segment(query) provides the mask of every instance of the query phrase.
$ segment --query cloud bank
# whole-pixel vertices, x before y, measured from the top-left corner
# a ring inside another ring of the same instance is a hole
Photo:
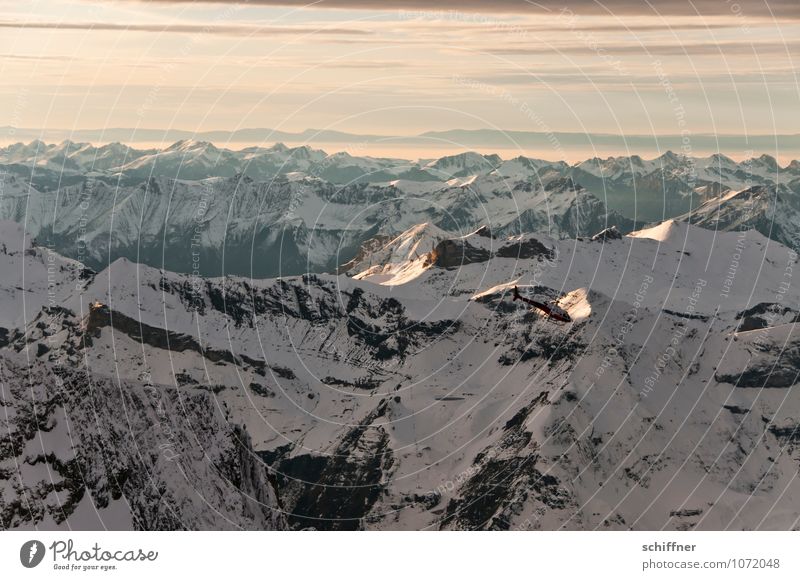
[[[440,0],[434,3],[428,0],[248,0],[246,4],[259,5],[339,9],[390,10],[414,10],[435,12],[448,11],[461,11],[495,13],[558,13],[565,9],[584,14],[649,15],[661,15],[665,16],[688,15],[714,16],[736,14],[755,17],[800,18],[800,2],[796,0],[580,0],[494,0],[490,2],[485,0]],[[141,0],[145,2],[172,3],[196,3],[198,0]],[[200,0],[210,4],[236,3],[236,0]]]

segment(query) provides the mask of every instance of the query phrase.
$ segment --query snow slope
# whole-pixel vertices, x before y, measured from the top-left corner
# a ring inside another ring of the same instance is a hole
[[[713,232],[674,220],[627,236],[577,240],[535,234],[503,235],[485,229],[455,237],[423,224],[373,246],[345,275],[314,275],[261,280],[233,277],[209,279],[167,272],[121,259],[60,295],[60,307],[27,318],[0,352],[9,368],[20,369],[19,356],[31,362],[44,389],[58,367],[101,383],[122,381],[134,398],[154,385],[169,406],[189,399],[197,404],[174,412],[175,429],[203,428],[198,451],[180,450],[192,459],[190,480],[237,525],[247,527],[282,525],[242,499],[272,487],[292,529],[796,529],[798,525],[797,439],[796,334],[798,288],[785,282],[798,257],[757,232]],[[570,325],[550,321],[510,298],[514,284],[523,292],[548,297],[571,314]],[[221,525],[172,480],[165,479],[195,528]],[[229,462],[230,433],[244,428],[250,439],[235,458],[252,446],[254,463]],[[15,430],[30,443],[33,430],[22,425],[23,393],[18,387],[10,406]],[[32,449],[12,448],[2,466],[9,482]],[[270,487],[249,476],[224,487],[213,473],[255,473],[266,468]],[[119,393],[103,388],[93,395],[115,422]],[[14,527],[45,518],[19,504],[14,509]],[[133,471],[168,478],[159,461]],[[136,422],[155,421],[147,406],[134,405]],[[46,437],[43,443],[69,459],[70,447]],[[159,436],[157,427],[140,445],[152,449]],[[13,259],[0,254],[0,269],[17,268]],[[145,525],[170,527],[172,521],[158,516]],[[142,498],[138,483],[120,496]],[[102,462],[96,455],[83,464],[95,471]],[[65,499],[49,498],[49,515]],[[125,511],[110,501],[116,523]]]
[[[0,198],[0,218],[21,222],[31,236],[99,270],[120,257],[176,271],[215,276],[227,273],[259,277],[333,271],[357,255],[361,244],[377,235],[394,236],[419,223],[428,222],[443,230],[464,234],[486,224],[502,231],[542,231],[561,236],[590,235],[613,224],[628,232],[633,224],[605,207],[602,202],[569,180],[557,179],[543,186],[525,181],[511,181],[496,175],[478,176],[468,184],[446,182],[433,189],[404,191],[402,179],[391,185],[354,184],[339,187],[319,178],[292,174],[261,183],[242,175],[191,180],[156,177],[128,187],[98,180],[65,186],[45,193],[26,185],[24,180],[13,175]],[[183,156],[181,146],[163,155]]]
[[[755,229],[783,244],[799,250],[795,199],[800,188],[800,166],[796,162],[782,168],[767,154],[737,163],[721,154],[696,159],[669,152],[648,161],[636,155],[591,159],[572,165],[520,156],[507,160],[470,151],[433,160],[412,161],[370,157],[277,144],[234,151],[204,141],[183,140],[161,150],[135,150],[117,143],[98,147],[84,143],[19,143],[0,149],[0,219],[18,220],[35,239],[45,238],[58,251],[99,270],[120,257],[180,272],[198,271],[207,276],[230,274],[266,277],[335,271],[358,255],[362,244],[378,236],[394,237],[416,224],[429,222],[454,235],[463,235],[487,224],[496,234],[543,233],[559,237],[589,237],[613,225],[624,233],[644,224],[678,217],[711,229]]]

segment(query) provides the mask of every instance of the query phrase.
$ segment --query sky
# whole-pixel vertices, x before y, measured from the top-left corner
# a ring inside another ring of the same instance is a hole
[[[658,135],[800,133],[800,79],[800,4],[795,0],[633,0],[523,1],[324,0],[311,4],[290,0],[237,2],[44,0],[25,2],[0,0],[0,126],[12,140],[15,127],[71,130],[122,127],[200,131],[263,127],[292,132],[312,128],[384,135],[408,135],[452,129],[486,129]]]

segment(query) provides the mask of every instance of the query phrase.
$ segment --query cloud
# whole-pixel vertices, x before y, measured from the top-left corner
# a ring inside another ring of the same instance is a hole
[[[606,90],[611,87],[627,90],[634,86],[637,91],[652,90],[664,91],[656,74],[641,74],[621,76],[612,72],[587,72],[585,73],[528,73],[488,74],[474,79],[478,86],[493,87],[517,86],[522,88],[529,87],[538,87],[545,83],[549,85],[572,85],[584,89],[602,86]],[[724,71],[712,74],[682,74],[670,75],[670,80],[674,85],[695,86],[723,85],[728,87],[749,84],[774,87],[781,83],[785,85],[794,85],[796,70],[787,71]]]
[[[551,19],[539,25],[517,24],[512,21],[502,23],[496,20],[488,22],[477,19],[470,22],[453,22],[446,19],[427,19],[409,20],[402,29],[435,35],[444,32],[464,33],[477,32],[483,35],[505,35],[514,34],[521,36],[531,33],[538,34],[552,32],[612,33],[631,34],[667,31],[672,32],[731,30],[741,28],[741,23],[732,18],[714,22],[706,21],[689,23],[685,17],[678,22],[633,23],[629,21],[614,23],[599,23],[589,18],[574,24],[559,24]],[[774,23],[760,19],[753,26],[763,25],[774,28]]]
[[[733,42],[721,43],[710,42],[706,43],[638,44],[598,45],[607,56],[622,55],[693,56],[723,56],[727,57],[737,55],[795,54],[800,47],[797,43],[765,42]],[[591,47],[578,45],[564,46],[554,46],[540,45],[538,46],[515,46],[489,49],[488,52],[497,55],[508,56],[523,55],[527,56],[561,54],[590,54],[594,52]]]
[[[266,36],[279,35],[318,34],[344,36],[373,34],[370,30],[352,28],[293,26],[270,26],[203,24],[120,24],[105,22],[37,22],[15,21],[0,21],[0,29],[7,28],[65,30],[92,31],[123,31],[157,33],[213,34],[218,35],[244,36],[249,35],[262,35]]]
[[[796,0],[701,0],[492,0],[440,0],[433,5],[429,0],[249,0],[249,4],[298,7],[311,6],[315,8],[387,10],[415,10],[429,12],[455,11],[497,13],[560,13],[564,7],[576,13],[631,15],[701,15],[705,16],[740,14],[744,17],[751,16],[773,16],[777,18],[800,18],[800,3]],[[196,3],[198,0],[140,0],[144,2],[185,3]],[[222,4],[235,2],[237,0],[200,0],[206,3]]]
[[[60,62],[66,62],[75,61],[74,57],[59,55],[32,55],[22,54],[4,53],[0,55],[0,60],[30,61],[39,62],[45,61]]]

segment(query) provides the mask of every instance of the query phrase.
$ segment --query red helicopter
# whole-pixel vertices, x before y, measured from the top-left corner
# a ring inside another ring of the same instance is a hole
[[[517,286],[514,286],[513,301],[520,300],[533,306],[544,313],[550,318],[564,323],[572,322],[571,318],[567,312],[555,304],[548,304],[523,297],[519,292]]]

